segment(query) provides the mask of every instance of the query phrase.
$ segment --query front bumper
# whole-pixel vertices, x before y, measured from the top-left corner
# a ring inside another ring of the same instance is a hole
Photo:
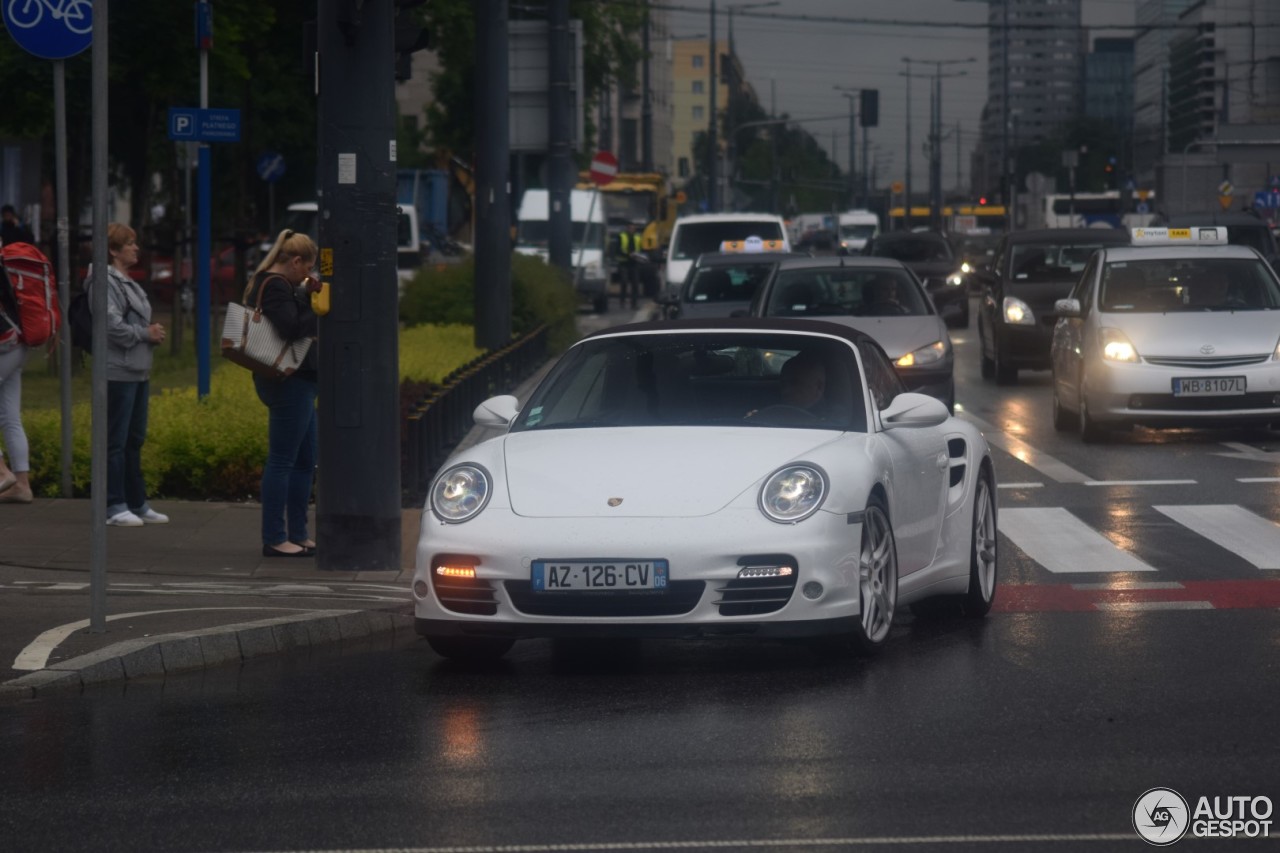
[[[713,633],[746,633],[799,636],[845,631],[859,615],[858,566],[862,516],[823,509],[796,525],[769,522],[756,508],[730,507],[702,518],[526,518],[492,505],[479,516],[461,525],[443,525],[430,513],[424,514],[412,587],[418,631],[425,635],[493,635],[515,637],[591,636],[686,636]],[[530,584],[532,562],[539,559],[668,560],[669,580],[667,591],[534,592]],[[462,555],[474,560],[476,590],[461,593],[433,575],[432,567],[441,555]],[[745,565],[792,565],[792,579],[739,579]]]
[[[1145,362],[1137,364],[1108,364],[1099,360],[1088,365],[1085,386],[1086,399],[1091,417],[1099,423],[1136,424],[1151,426],[1232,426],[1280,422],[1280,363],[1268,361],[1258,365],[1209,369],[1164,366]],[[1174,397],[1171,384],[1175,378],[1214,378],[1228,376],[1244,376],[1247,392],[1242,395],[1203,397]]]
[[[1051,366],[1051,353],[1053,325],[1041,321],[1034,324],[1020,325],[1009,324],[996,320],[999,324],[998,341],[1004,361],[1021,369],[1048,370]]]

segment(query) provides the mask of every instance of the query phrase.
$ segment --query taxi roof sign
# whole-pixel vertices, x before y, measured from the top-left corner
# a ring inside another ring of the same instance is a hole
[[[1196,245],[1203,246],[1228,244],[1227,230],[1226,226],[1195,226],[1179,228],[1151,227],[1135,227],[1131,229],[1132,246],[1179,246]]]
[[[743,240],[724,240],[720,245],[720,252],[739,253],[781,252],[786,250],[784,241],[775,239],[765,240],[757,236],[751,236]]]

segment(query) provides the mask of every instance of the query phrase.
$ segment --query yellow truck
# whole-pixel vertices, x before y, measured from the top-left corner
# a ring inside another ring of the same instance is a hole
[[[634,222],[641,226],[641,247],[652,263],[643,265],[641,273],[646,292],[653,296],[657,286],[657,270],[663,254],[667,250],[683,194],[673,194],[669,180],[660,173],[636,172],[620,172],[609,184],[597,187],[605,207],[608,245],[611,249],[617,245],[617,234],[625,229],[627,223]],[[579,173],[578,189],[590,189],[594,187],[587,171]]]

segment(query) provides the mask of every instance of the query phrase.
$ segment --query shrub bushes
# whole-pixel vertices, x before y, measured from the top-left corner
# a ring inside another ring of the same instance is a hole
[[[511,266],[513,337],[518,338],[545,323],[549,326],[548,345],[550,354],[558,354],[577,339],[576,323],[577,297],[566,275],[540,258],[513,253]],[[474,257],[461,263],[438,265],[424,268],[407,284],[400,303],[400,316],[403,323],[410,327],[422,324],[474,324],[474,288],[475,276]]]
[[[142,470],[150,495],[160,498],[235,500],[256,498],[267,449],[267,410],[258,399],[248,370],[218,361],[211,378],[210,395],[199,401],[194,387],[167,388],[153,394],[150,404],[148,437],[143,449]],[[456,325],[422,326],[401,331],[399,348],[401,382],[439,382],[444,376],[482,354],[473,344],[474,331],[470,326]],[[60,493],[61,441],[59,408],[25,408],[22,416],[30,444],[32,485],[39,495],[55,496]],[[91,410],[88,400],[73,405],[72,483],[76,497],[88,497],[90,489]]]

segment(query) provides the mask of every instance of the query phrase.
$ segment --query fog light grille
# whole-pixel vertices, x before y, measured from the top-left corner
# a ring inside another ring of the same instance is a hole
[[[497,603],[493,586],[486,580],[466,576],[465,568],[470,567],[474,574],[474,558],[470,563],[452,557],[442,556],[435,559],[431,575],[432,587],[443,608],[453,612],[471,615],[491,616],[496,614]]]
[[[722,616],[747,616],[775,612],[785,606],[794,592],[798,573],[795,559],[788,555],[773,554],[769,555],[751,555],[737,560],[741,568],[737,577],[716,588],[721,597],[714,602]]]

